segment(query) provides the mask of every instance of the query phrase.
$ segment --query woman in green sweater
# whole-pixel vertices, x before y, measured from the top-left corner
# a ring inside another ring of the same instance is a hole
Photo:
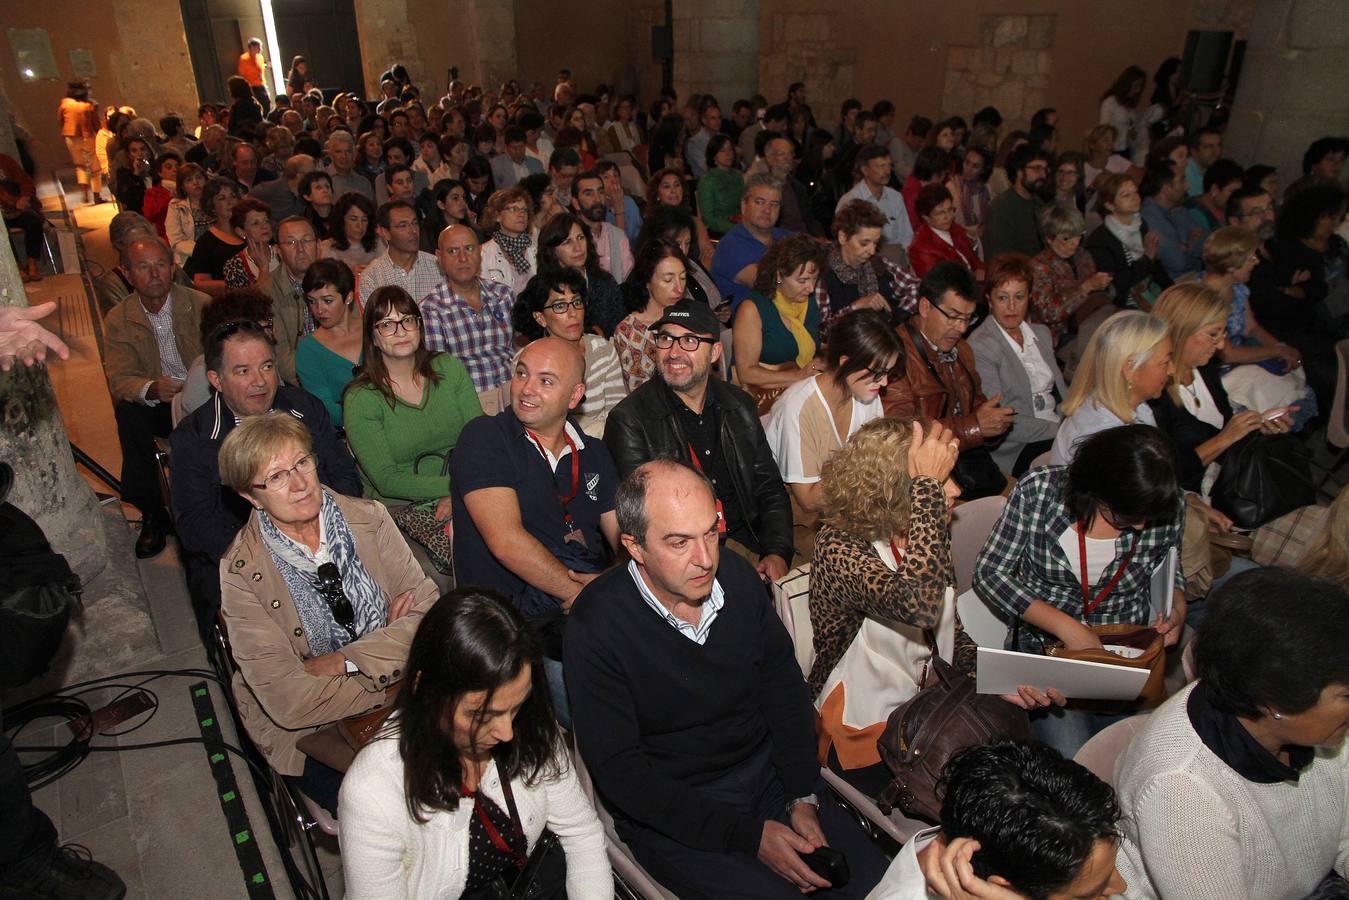
[[[465,423],[483,412],[465,367],[451,355],[429,351],[422,342],[420,313],[414,300],[399,286],[384,286],[372,294],[364,314],[363,335],[364,370],[349,384],[343,399],[347,437],[360,467],[365,495],[392,505],[412,503],[426,506],[440,523],[450,519],[448,458]]]
[[[719,134],[710,139],[706,153],[707,172],[698,183],[697,192],[699,212],[709,231],[713,236],[720,237],[734,226],[730,218],[739,212],[741,199],[744,189],[743,175],[735,166],[735,148],[730,136]]]

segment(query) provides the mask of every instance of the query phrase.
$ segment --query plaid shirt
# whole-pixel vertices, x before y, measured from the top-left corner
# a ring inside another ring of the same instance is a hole
[[[1064,506],[1068,467],[1049,466],[1032,469],[1015,484],[1007,505],[980,552],[975,565],[974,586],[981,597],[1016,619],[1037,599],[1081,620],[1084,606],[1081,577],[1073,572],[1059,540],[1073,523]],[[1150,577],[1173,545],[1179,549],[1184,521],[1184,502],[1179,501],[1172,521],[1154,524],[1137,533],[1136,551],[1116,587],[1085,621],[1089,624],[1142,624],[1150,622]],[[1134,532],[1124,532],[1115,540],[1116,556],[1090,591],[1094,599],[1117,571],[1121,560],[1135,539]],[[1178,563],[1174,588],[1185,591],[1184,573]],[[1044,640],[1054,640],[1028,624],[1021,630]]]
[[[478,312],[456,294],[448,281],[442,283],[428,294],[419,303],[423,320],[423,337],[429,350],[446,352],[457,358],[467,370],[478,393],[492,389],[510,379],[513,354],[512,313],[516,297],[507,285],[479,278],[482,309]]]

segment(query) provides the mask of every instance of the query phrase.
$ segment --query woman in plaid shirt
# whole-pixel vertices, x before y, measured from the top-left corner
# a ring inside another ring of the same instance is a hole
[[[979,595],[1014,619],[1007,649],[1042,654],[1046,645],[1061,640],[1068,649],[1100,648],[1101,642],[1087,625],[1150,623],[1150,578],[1171,547],[1179,548],[1184,521],[1182,493],[1176,478],[1173,452],[1163,435],[1150,425],[1127,425],[1099,432],[1081,444],[1071,465],[1037,467],[1018,481],[1001,516],[976,560],[974,586]],[[1070,702],[1066,708],[1040,710],[1031,715],[1037,737],[1070,758],[1092,734],[1121,717],[1090,713]],[[1183,573],[1177,565],[1172,615],[1152,622],[1169,646],[1179,639],[1186,609]]]

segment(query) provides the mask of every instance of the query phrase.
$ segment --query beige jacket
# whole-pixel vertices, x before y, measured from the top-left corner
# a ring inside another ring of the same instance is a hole
[[[131,293],[108,313],[104,321],[105,335],[104,368],[113,401],[137,402],[145,385],[161,375],[159,348],[150,322],[138,294]],[[200,327],[201,311],[211,300],[205,293],[176,284],[171,289],[173,328],[179,353],[185,367],[202,354]]]
[[[255,287],[272,299],[273,331],[276,343],[276,360],[277,370],[286,384],[299,384],[295,368],[295,350],[301,338],[305,312],[303,293],[298,300],[291,290],[289,279],[283,265],[260,277]]]
[[[233,680],[236,707],[250,737],[275,770],[284,775],[301,775],[306,757],[295,745],[301,737],[329,723],[384,706],[391,699],[385,691],[401,679],[411,641],[422,617],[440,596],[434,583],[425,576],[382,503],[332,494],[352,531],[357,555],[389,598],[409,589],[416,591],[412,612],[348,645],[341,651],[360,671],[339,677],[312,676],[303,667],[311,652],[288,588],[263,544],[256,511],[221,560],[222,616],[238,669]]]

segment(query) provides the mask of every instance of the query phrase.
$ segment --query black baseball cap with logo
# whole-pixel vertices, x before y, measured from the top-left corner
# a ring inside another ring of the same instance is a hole
[[[648,330],[656,331],[665,324],[672,324],[681,326],[692,332],[712,337],[719,337],[722,325],[709,307],[704,303],[685,297],[667,308],[661,317],[649,326]]]

